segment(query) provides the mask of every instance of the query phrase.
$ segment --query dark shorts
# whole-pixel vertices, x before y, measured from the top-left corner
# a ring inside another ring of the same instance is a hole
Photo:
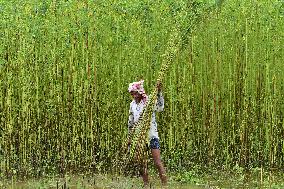
[[[158,138],[152,138],[150,141],[150,149],[160,149],[160,143]]]

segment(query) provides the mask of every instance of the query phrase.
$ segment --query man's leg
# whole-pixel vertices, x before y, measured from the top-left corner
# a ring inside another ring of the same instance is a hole
[[[165,169],[163,163],[162,164],[160,153],[160,149],[151,149],[151,151],[154,161],[156,167],[157,167],[161,181],[163,186],[166,186],[167,184],[167,178]]]
[[[143,162],[143,166],[142,164],[143,167],[141,171],[141,175],[144,183],[144,187],[147,188],[149,185],[149,180],[147,167],[147,163]]]

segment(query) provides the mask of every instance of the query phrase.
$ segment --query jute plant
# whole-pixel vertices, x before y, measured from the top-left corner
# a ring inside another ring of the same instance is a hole
[[[157,88],[155,87],[151,92],[144,108],[142,114],[139,119],[134,125],[122,149],[122,155],[118,160],[120,171],[123,171],[127,168],[124,166],[129,166],[130,162],[135,162],[138,166],[142,166],[143,164],[147,163],[147,139],[148,133],[150,128],[152,115],[156,104],[157,98]],[[164,79],[167,71],[170,65],[172,64],[180,45],[179,34],[177,30],[178,29],[174,29],[168,43],[166,51],[163,56],[163,60],[159,74],[157,79],[157,83],[161,83]],[[129,139],[131,141],[131,145],[129,147],[128,144]]]

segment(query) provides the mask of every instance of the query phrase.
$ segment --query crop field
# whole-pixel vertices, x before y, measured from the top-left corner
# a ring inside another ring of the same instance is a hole
[[[174,57],[165,73],[163,81],[163,92],[165,99],[165,110],[157,115],[157,120],[163,160],[174,186],[182,182],[190,184],[200,182],[206,185],[212,178],[204,179],[206,175],[230,171],[231,174],[252,172],[252,182],[269,183],[270,187],[282,186],[283,180],[275,179],[275,186],[272,178],[281,178],[279,171],[284,170],[284,0],[186,0],[174,1],[134,0],[130,1],[114,0],[83,0],[79,1],[65,0],[0,0],[0,179],[8,183],[31,179],[38,179],[38,188],[43,188],[41,179],[56,175],[55,178],[88,173],[99,175],[109,174],[113,175],[117,174],[113,167],[113,162],[127,139],[127,123],[129,112],[129,104],[132,100],[127,90],[128,84],[139,79],[144,78],[146,92],[150,93],[155,86],[166,52],[171,51],[168,44],[176,35]],[[127,181],[140,184],[141,180],[131,179]],[[100,176],[108,181],[110,176]],[[126,184],[127,176],[121,178]],[[150,169],[155,170],[150,162]],[[215,181],[212,186],[218,186]]]

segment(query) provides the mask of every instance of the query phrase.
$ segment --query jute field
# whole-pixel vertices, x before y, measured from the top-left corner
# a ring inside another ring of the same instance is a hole
[[[113,163],[127,139],[127,123],[131,98],[127,90],[128,84],[141,78],[145,80],[146,93],[150,93],[154,88],[166,53],[173,49],[168,46],[174,35],[179,39],[173,41],[175,48],[174,56],[164,74],[163,82],[163,92],[165,99],[165,107],[163,112],[157,114],[162,158],[167,170],[170,185],[180,188],[200,187],[233,188],[239,186],[251,188],[283,188],[284,147],[284,0],[244,0],[240,1],[228,0],[128,0],[79,0],[0,0],[0,188],[53,188],[89,188],[137,188],[142,186],[142,181],[135,177],[120,175],[115,171]],[[154,178],[153,187],[158,185],[159,179],[150,160],[150,169]]]

